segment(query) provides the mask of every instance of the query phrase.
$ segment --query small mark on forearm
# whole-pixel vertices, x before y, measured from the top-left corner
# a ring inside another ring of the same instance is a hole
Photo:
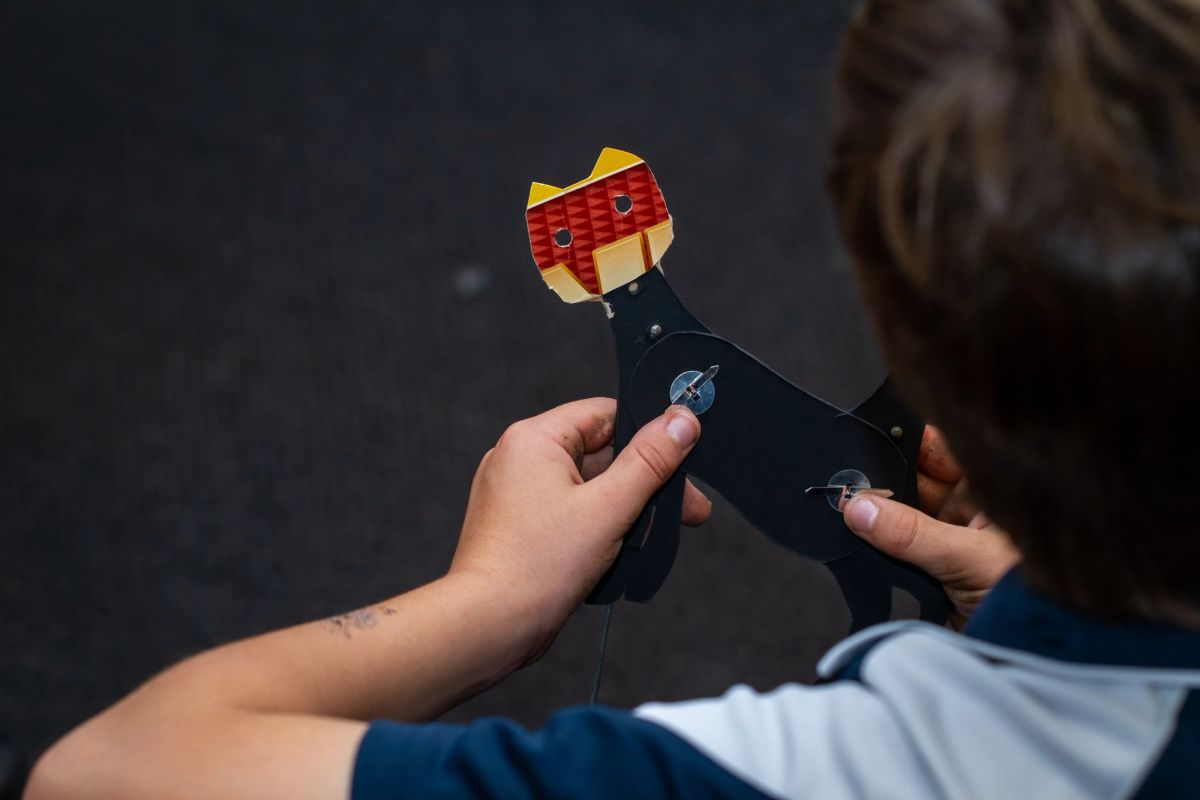
[[[361,631],[378,626],[379,616],[393,616],[396,612],[392,607],[380,605],[382,606],[368,607],[359,609],[332,617],[324,621],[324,625],[331,631],[341,635],[347,639],[352,638],[352,631]]]

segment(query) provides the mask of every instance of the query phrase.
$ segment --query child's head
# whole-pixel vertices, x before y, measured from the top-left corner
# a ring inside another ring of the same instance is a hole
[[[985,512],[1009,531],[1025,556],[1025,573],[1035,584],[1079,608],[1114,616],[1183,616],[1200,589],[1200,465],[1200,33],[1200,2],[1183,0],[870,0],[855,19],[842,50],[839,75],[841,112],[830,177],[840,222],[892,367],[911,398],[945,431]]]

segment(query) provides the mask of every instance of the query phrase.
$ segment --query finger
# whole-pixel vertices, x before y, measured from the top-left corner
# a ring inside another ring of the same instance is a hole
[[[936,515],[939,520],[957,525],[966,525],[980,512],[970,495],[968,481],[964,479],[955,485],[953,489]]]
[[[612,463],[614,456],[613,446],[608,445],[592,453],[585,454],[582,458],[580,468],[580,473],[584,481],[591,480],[606,470]]]
[[[705,524],[711,515],[712,504],[706,495],[688,479],[685,484],[682,506],[681,523],[693,527]],[[607,446],[594,453],[585,455],[582,460],[581,475],[585,481],[591,480],[606,470],[613,461],[613,446]]]
[[[946,581],[976,568],[981,559],[980,544],[991,541],[990,537],[981,537],[979,532],[968,532],[962,527],[941,522],[907,505],[886,499],[861,495],[850,500],[843,511],[846,524],[852,531],[885,553],[918,566],[939,580]]]
[[[927,425],[924,431],[918,457],[918,470],[940,481],[950,483],[956,483],[964,477],[963,470],[950,451],[940,430],[931,425]]]
[[[685,483],[681,520],[684,525],[693,527],[705,524],[711,515],[712,504],[705,494],[694,485],[689,479]]]
[[[561,405],[529,420],[532,425],[550,436],[580,465],[584,455],[595,452],[611,442],[615,426],[616,402],[613,398],[590,398]]]
[[[921,509],[932,516],[937,516],[954,490],[956,484],[940,481],[922,472],[917,472],[918,503]]]
[[[694,446],[700,434],[700,423],[692,412],[681,406],[672,406],[667,412],[643,426],[617,456],[605,472],[583,486],[584,490],[591,493],[595,501],[608,514],[614,514],[627,523],[632,522],[655,491],[668,481]]]
[[[967,523],[967,527],[974,529],[983,529],[994,525],[984,513],[980,511],[975,514],[971,520]]]

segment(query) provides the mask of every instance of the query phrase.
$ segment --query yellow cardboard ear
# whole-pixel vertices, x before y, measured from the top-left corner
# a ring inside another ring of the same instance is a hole
[[[527,207],[531,207],[536,204],[562,191],[561,188],[550,185],[537,182],[533,182],[530,189]]]
[[[641,162],[640,158],[628,152],[613,148],[606,147],[601,152],[590,175],[589,179],[617,171]]]

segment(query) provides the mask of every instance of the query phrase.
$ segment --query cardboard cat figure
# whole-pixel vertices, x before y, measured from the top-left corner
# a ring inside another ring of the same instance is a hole
[[[687,311],[666,282],[660,263],[673,238],[673,223],[656,180],[646,163],[632,154],[607,147],[586,179],[564,188],[534,182],[525,211],[531,249],[545,283],[567,303],[600,300],[609,316],[619,363],[618,411],[614,447],[619,452],[640,426],[658,416],[671,402],[685,402],[702,415],[704,435],[677,473],[653,498],[627,535],[616,562],[591,595],[588,602],[649,601],[663,583],[676,557],[685,476],[692,473],[717,491],[765,536],[798,554],[828,565],[844,594],[855,630],[890,618],[893,586],[908,591],[919,602],[923,619],[942,623],[951,607],[939,583],[913,567],[885,556],[846,529],[836,501],[859,491],[886,488],[904,503],[916,504],[916,463],[924,423],[894,398],[887,381],[854,411],[843,411],[795,386],[734,344],[714,334]],[[706,383],[709,367],[718,365],[720,374]]]

